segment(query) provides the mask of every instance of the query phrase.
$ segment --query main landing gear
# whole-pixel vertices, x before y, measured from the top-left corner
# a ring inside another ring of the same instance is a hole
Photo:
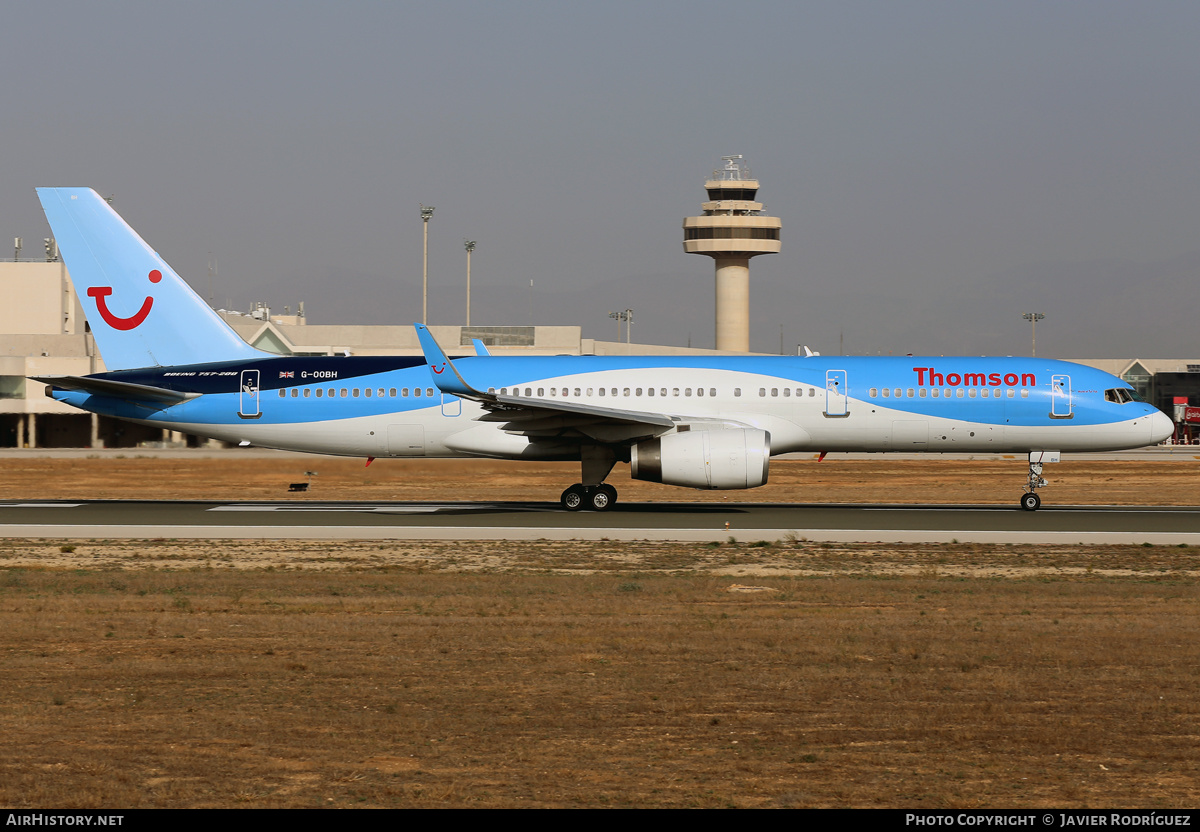
[[[575,484],[566,489],[561,496],[561,503],[564,509],[571,511],[588,510],[607,511],[617,502],[617,490],[612,486],[605,483],[593,486],[586,486],[582,484]]]
[[[616,459],[614,450],[606,446],[589,445],[581,447],[582,477],[583,482],[571,486],[563,492],[560,499],[562,507],[568,511],[590,510],[597,511],[606,511],[612,508],[617,500],[617,491],[614,487],[603,482],[614,466]]]

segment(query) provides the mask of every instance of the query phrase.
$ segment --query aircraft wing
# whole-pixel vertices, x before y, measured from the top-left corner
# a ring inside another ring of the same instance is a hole
[[[34,380],[43,382],[57,389],[83,392],[95,395],[160,404],[174,404],[196,398],[202,394],[193,392],[182,392],[151,386],[98,378],[65,375],[61,376],[29,377]]]
[[[506,432],[533,437],[551,437],[568,438],[572,435],[601,442],[625,443],[646,437],[660,435],[692,421],[684,415],[673,416],[657,413],[605,407],[578,402],[513,396],[480,391],[467,383],[427,329],[422,324],[414,324],[427,361],[434,376],[435,383],[442,392],[479,402],[488,412],[478,417],[478,421],[504,423],[499,427]]]

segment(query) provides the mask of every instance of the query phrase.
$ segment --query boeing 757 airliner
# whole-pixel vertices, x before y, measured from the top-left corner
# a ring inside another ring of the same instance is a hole
[[[800,451],[1000,452],[1028,454],[1029,468],[1020,507],[1037,510],[1043,463],[1066,451],[1116,450],[1151,445],[1173,434],[1171,419],[1137,397],[1128,382],[1089,367],[1047,359],[944,357],[709,357],[493,356],[478,342],[475,355],[450,359],[423,325],[416,325],[424,357],[283,357],[250,347],[90,188],[41,188],[38,192],[108,371],[95,375],[42,377],[52,397],[84,410],[138,423],[254,446],[357,457],[472,457],[581,461],[581,481],[562,492],[564,509],[608,510],[617,502],[616,489],[604,482],[617,461],[630,464],[632,478],[698,489],[750,489],[767,483],[771,456]]]

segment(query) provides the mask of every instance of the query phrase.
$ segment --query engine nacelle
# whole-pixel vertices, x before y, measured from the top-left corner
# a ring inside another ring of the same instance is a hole
[[[639,443],[631,448],[631,472],[634,479],[701,489],[746,489],[761,486],[767,482],[770,457],[770,438],[767,432],[756,429],[695,430],[671,434]]]

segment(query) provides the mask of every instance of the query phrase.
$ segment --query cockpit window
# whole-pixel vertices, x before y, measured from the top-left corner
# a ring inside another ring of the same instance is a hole
[[[1132,389],[1126,388],[1114,388],[1105,391],[1105,400],[1111,402],[1120,403],[1122,404],[1140,400]]]

